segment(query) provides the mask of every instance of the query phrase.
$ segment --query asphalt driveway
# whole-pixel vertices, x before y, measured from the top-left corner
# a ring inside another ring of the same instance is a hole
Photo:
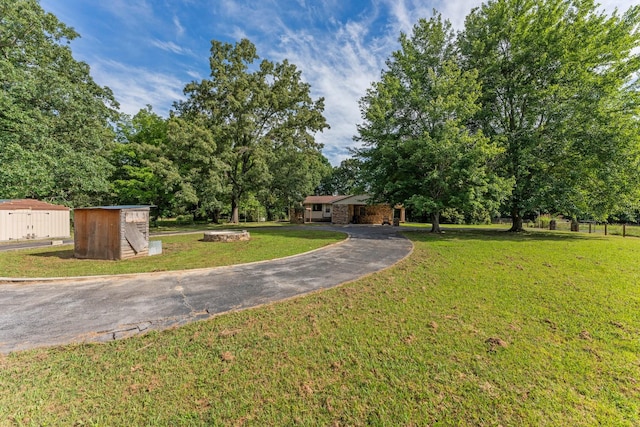
[[[80,279],[71,278],[42,281],[0,283],[0,352],[4,353],[38,347],[76,342],[107,341],[126,337],[152,329],[162,329],[206,318],[220,313],[257,306],[345,283],[388,267],[409,255],[412,249],[411,242],[398,234],[399,228],[386,226],[345,226],[328,228],[348,232],[351,237],[344,242],[308,253],[277,260],[233,266],[198,270]]]

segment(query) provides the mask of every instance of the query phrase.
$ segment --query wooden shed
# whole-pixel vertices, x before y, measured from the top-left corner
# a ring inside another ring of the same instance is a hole
[[[104,206],[74,209],[74,253],[76,258],[90,259],[121,260],[141,256],[147,256],[149,252],[149,206]]]
[[[46,202],[30,199],[16,199],[12,200],[0,200],[0,241],[5,241],[27,239],[70,238],[70,209],[64,206],[51,204]]]

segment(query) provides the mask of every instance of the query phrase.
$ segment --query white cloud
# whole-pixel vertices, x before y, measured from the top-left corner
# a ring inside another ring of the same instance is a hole
[[[230,34],[230,35],[234,40],[238,41],[242,39],[249,38],[248,34],[242,28],[238,27],[233,27],[233,29]]]
[[[127,0],[109,0],[111,1],[98,2],[99,6],[105,9],[118,18],[119,23],[134,28],[139,28],[142,22],[146,25],[153,25],[157,20],[152,5],[146,0],[133,1]]]
[[[176,28],[176,35],[179,37],[183,36],[185,32],[185,28],[182,25],[178,17],[174,15],[173,20],[173,22]]]
[[[186,73],[187,75],[191,77],[195,80],[202,80],[203,78],[200,72],[193,70],[188,70]]]
[[[479,6],[483,3],[481,0],[440,0],[440,3],[436,7],[437,11],[441,13],[444,18],[449,20],[452,24],[454,29],[459,30],[463,29],[466,16],[471,12],[471,10]]]
[[[126,114],[133,115],[148,104],[152,105],[157,113],[163,116],[167,116],[173,102],[184,98],[182,91],[186,83],[174,75],[157,73],[157,71],[139,67],[134,67],[112,60],[98,60],[93,62],[91,72],[94,79],[100,86],[107,86],[112,89],[120,105],[120,110]]]
[[[388,6],[393,10],[390,21],[383,22],[384,28],[374,28],[387,12],[376,7],[370,9],[350,21],[344,22],[329,20],[335,27],[335,31],[328,31],[298,30],[282,25],[281,34],[278,45],[270,45],[264,42],[258,44],[259,54],[270,59],[279,60],[287,59],[301,69],[303,79],[311,84],[313,97],[325,97],[325,117],[332,128],[316,136],[319,142],[325,145],[324,151],[334,166],[349,156],[348,148],[358,145],[352,139],[357,133],[357,124],[361,122],[359,100],[374,81],[378,80],[387,58],[397,47],[397,40],[401,30],[410,30],[419,17],[413,5],[403,1],[399,5],[394,0],[388,0]]]
[[[167,42],[161,41],[157,39],[153,39],[149,41],[152,45],[166,51],[171,52],[182,55],[193,55],[192,51],[181,46],[173,42]]]
[[[287,58],[301,69],[303,78],[310,83],[314,97],[325,97],[325,117],[332,128],[316,136],[319,141],[325,145],[325,153],[335,165],[348,156],[347,148],[353,145],[352,137],[356,134],[356,125],[360,120],[358,101],[372,82],[378,79],[383,65],[384,58],[380,58],[371,53],[364,40],[367,29],[353,22],[337,31],[335,35],[320,36],[317,34],[313,37],[303,34],[298,35],[292,31],[275,50],[269,53],[270,57],[279,60]]]
[[[637,5],[637,1],[621,0],[601,0],[598,2],[601,6],[601,8],[610,14],[617,8],[620,15],[625,12],[631,7]]]
[[[215,26],[214,38],[227,37],[233,41],[248,38],[256,44],[261,57],[276,61],[287,59],[302,71],[302,78],[310,84],[313,97],[325,97],[325,116],[331,127],[316,138],[325,145],[325,154],[335,166],[350,155],[347,149],[356,145],[352,138],[357,132],[357,125],[361,120],[358,102],[373,82],[379,80],[385,61],[398,46],[397,41],[401,31],[409,34],[418,19],[431,17],[434,7],[459,30],[463,27],[465,18],[472,8],[480,5],[483,0],[377,0],[366,2],[359,14],[346,21],[341,20],[340,10],[351,6],[339,0],[244,1],[240,0],[212,0],[211,24]],[[175,101],[183,98],[182,89],[189,79],[201,80],[208,69],[206,59],[201,52],[197,66],[194,62],[182,69],[175,63],[170,71],[160,72],[148,66],[129,67],[120,62],[97,59],[89,59],[94,78],[99,84],[109,86],[114,92],[123,112],[134,114],[150,103],[159,114],[166,115]],[[107,7],[128,25],[143,22],[149,26],[158,25],[149,1],[129,2],[125,0],[112,0]],[[140,40],[150,40],[151,45],[166,52],[196,58],[195,54],[185,44],[159,40],[146,35]],[[603,0],[602,5],[610,13],[617,6],[622,12],[635,3],[623,0]],[[185,36],[185,27],[175,13],[169,13],[168,28],[174,28],[178,37]]]
[[[373,8],[368,15],[359,16],[359,20],[342,23],[332,21],[337,27],[335,34],[316,34],[312,43],[303,42],[308,38],[302,33],[287,29],[280,45],[272,47],[269,54],[277,58],[287,58],[302,69],[304,78],[311,84],[314,95],[325,97],[325,114],[332,128],[317,136],[318,140],[325,144],[325,153],[334,165],[349,157],[348,148],[358,145],[352,139],[357,133],[357,125],[361,120],[358,102],[373,82],[379,80],[385,61],[398,46],[397,40],[401,32],[410,33],[418,19],[432,17],[434,8],[458,30],[463,28],[465,19],[472,9],[481,5],[483,0],[440,0],[436,2],[427,2],[420,0],[382,0],[380,7],[386,8],[389,15],[385,30],[375,29],[376,38],[371,38],[372,27],[379,13],[386,14]],[[624,12],[633,2],[622,0],[608,0],[601,2],[606,11],[611,12],[615,6]]]
[[[409,32],[415,22],[411,19],[409,11],[407,9],[406,0],[396,0],[398,1],[391,0],[388,4],[393,17],[395,20],[399,28],[403,32]]]

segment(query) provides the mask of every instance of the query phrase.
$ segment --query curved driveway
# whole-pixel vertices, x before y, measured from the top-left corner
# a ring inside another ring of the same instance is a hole
[[[126,337],[152,329],[161,329],[205,318],[224,312],[251,307],[338,285],[391,266],[408,255],[412,249],[412,243],[400,235],[397,227],[367,226],[347,226],[343,227],[322,227],[348,232],[351,237],[344,242],[301,255],[265,262],[197,270],[108,277],[58,279],[46,281],[12,282],[0,283],[0,352],[4,353],[36,347],[74,342],[107,341]]]

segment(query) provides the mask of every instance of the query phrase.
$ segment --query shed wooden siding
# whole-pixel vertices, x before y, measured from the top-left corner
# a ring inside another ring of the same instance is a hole
[[[87,259],[102,259],[113,260],[120,259],[120,240],[119,211],[115,210],[93,209],[74,209],[74,254],[76,258]]]
[[[0,241],[27,239],[62,238],[68,238],[70,235],[70,217],[69,208],[62,206],[54,205],[39,201],[25,199],[23,200],[11,200],[0,203]]]
[[[98,208],[76,209],[74,213],[74,223],[75,227],[74,240],[74,254],[76,258],[85,259],[97,259],[118,260],[148,255],[149,217],[149,208],[124,208],[120,209],[115,208]]]

